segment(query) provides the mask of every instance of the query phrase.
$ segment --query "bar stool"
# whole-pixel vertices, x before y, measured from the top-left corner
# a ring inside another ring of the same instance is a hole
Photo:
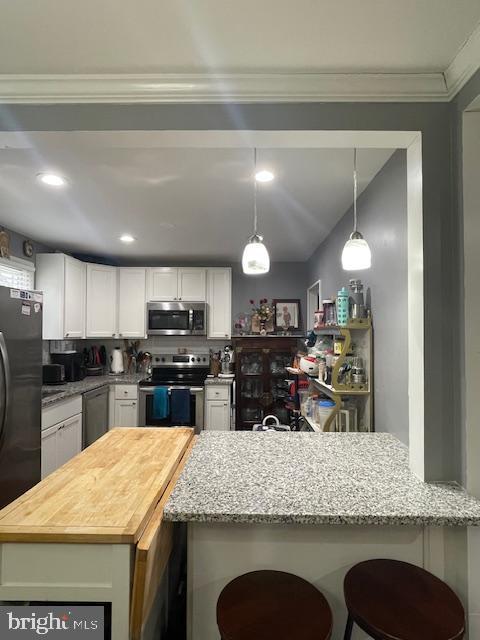
[[[332,631],[332,612],[324,596],[310,583],[295,575],[277,571],[263,570],[245,574],[234,579],[222,590],[217,603],[217,623],[222,640],[330,640]]]
[[[344,580],[345,601],[349,614],[343,640],[351,640],[354,622],[375,640],[459,640],[465,636],[465,613],[459,598],[444,582],[420,567],[403,562],[385,559],[376,559],[359,563],[350,569]]]

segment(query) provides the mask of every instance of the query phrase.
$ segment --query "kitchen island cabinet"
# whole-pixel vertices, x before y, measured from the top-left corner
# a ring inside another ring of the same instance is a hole
[[[424,483],[411,473],[408,463],[408,449],[388,433],[310,433],[210,432],[201,435],[164,511],[164,517],[172,521],[188,523],[188,640],[214,640],[219,638],[215,617],[216,602],[222,589],[230,580],[249,571],[268,569],[294,573],[312,582],[324,593],[332,608],[334,616],[333,640],[342,639],[346,616],[343,600],[343,579],[349,568],[362,560],[381,557],[406,561],[423,567],[445,580],[465,601],[466,567],[476,559],[467,559],[467,528],[480,526],[480,502],[455,485]],[[470,566],[471,575],[478,574],[480,567]],[[360,632],[354,638],[368,638]]]
[[[134,429],[122,428],[111,431],[0,512],[0,601],[17,601],[106,602],[112,604],[112,639],[129,640],[130,612],[137,545],[155,513],[158,519],[157,505],[169,488],[180,463],[184,459],[193,437],[193,430],[185,428],[168,429],[154,428]],[[155,539],[155,531],[149,531],[149,539]],[[148,586],[151,590],[162,577],[157,575],[157,582]],[[159,517],[158,528],[162,521]]]

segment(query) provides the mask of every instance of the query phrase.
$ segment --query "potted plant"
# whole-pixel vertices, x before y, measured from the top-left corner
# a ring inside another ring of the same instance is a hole
[[[259,331],[261,335],[266,335],[267,331],[267,327],[269,323],[272,324],[273,316],[273,308],[268,302],[268,298],[261,298],[257,307],[254,300],[250,300],[250,304],[252,305],[252,332],[255,324],[259,323]]]

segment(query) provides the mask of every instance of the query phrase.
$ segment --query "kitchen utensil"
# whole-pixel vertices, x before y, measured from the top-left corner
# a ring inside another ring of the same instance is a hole
[[[326,299],[322,301],[324,314],[324,319],[325,325],[331,326],[336,324],[336,314],[335,303],[330,299]]]

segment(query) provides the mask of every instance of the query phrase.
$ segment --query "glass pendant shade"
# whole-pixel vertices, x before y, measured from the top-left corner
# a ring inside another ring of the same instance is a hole
[[[244,273],[250,275],[258,275],[268,273],[270,269],[270,260],[268,252],[262,241],[262,237],[255,234],[249,240],[243,251],[242,262],[242,268]]]
[[[371,251],[368,244],[361,234],[357,231],[352,233],[349,240],[345,244],[342,253],[342,266],[344,270],[353,271],[368,269],[371,267]]]

